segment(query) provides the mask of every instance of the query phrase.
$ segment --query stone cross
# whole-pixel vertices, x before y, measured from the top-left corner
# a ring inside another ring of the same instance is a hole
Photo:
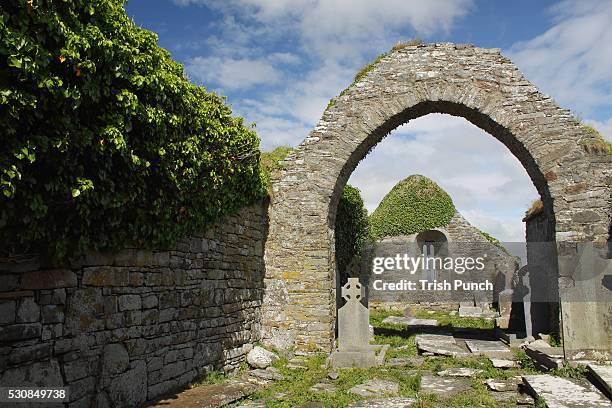
[[[341,292],[342,296],[346,301],[345,305],[338,310],[338,350],[343,351],[357,351],[369,349],[369,309],[364,306],[360,301],[364,295],[364,289],[358,278],[348,278],[348,282],[342,287]]]

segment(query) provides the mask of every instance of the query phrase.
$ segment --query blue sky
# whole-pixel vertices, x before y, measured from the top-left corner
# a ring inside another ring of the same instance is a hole
[[[517,64],[520,70],[546,94],[612,139],[612,1],[586,0],[559,1],[420,0],[130,0],[125,8],[136,23],[157,33],[160,45],[169,50],[174,58],[183,63],[191,80],[225,96],[236,113],[255,123],[265,151],[280,145],[298,145],[318,121],[329,99],[350,84],[356,70],[399,41],[417,38],[427,42],[471,43],[477,46],[499,48]],[[524,240],[523,213],[537,194],[525,171],[503,145],[463,119],[442,115],[427,115],[397,129],[374,149],[355,171],[349,182],[361,190],[370,212],[396,182],[410,174],[421,173],[433,179],[449,192],[462,214],[475,225],[506,241]]]

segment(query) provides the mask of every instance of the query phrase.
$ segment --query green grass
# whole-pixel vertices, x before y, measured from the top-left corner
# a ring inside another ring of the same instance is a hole
[[[399,396],[414,398],[418,401],[414,406],[421,407],[514,407],[514,403],[497,401],[483,382],[488,378],[505,379],[521,375],[541,373],[523,350],[515,350],[515,356],[522,367],[513,369],[495,369],[488,358],[479,355],[466,358],[458,358],[439,356],[423,357],[423,363],[412,366],[396,367],[385,366],[362,369],[355,368],[337,370],[340,376],[335,380],[331,380],[326,376],[330,370],[325,365],[327,354],[317,354],[305,360],[306,370],[294,370],[287,368],[287,358],[282,358],[273,364],[285,378],[278,381],[248,397],[249,400],[266,400],[266,407],[279,408],[288,408],[315,401],[322,403],[324,407],[344,407],[363,398],[348,392],[350,388],[373,378],[388,379],[399,384]],[[370,323],[375,327],[375,344],[388,344],[387,360],[396,357],[418,356],[415,339],[417,332],[412,328],[381,322],[388,316],[398,316],[402,313],[372,310]],[[448,398],[437,397],[420,391],[423,375],[435,375],[439,371],[456,367],[476,368],[483,371],[469,378],[471,388],[459,394]],[[431,328],[432,331],[438,330],[445,331],[456,329],[478,329],[489,330],[491,326],[490,322],[483,319],[463,318],[440,312],[431,313],[416,311],[416,317],[436,318],[443,324],[443,328]],[[561,369],[548,372],[549,374],[568,378],[582,378],[585,374],[584,369],[565,367]],[[318,383],[333,384],[337,389],[334,393],[310,392],[309,388]],[[207,381],[223,381],[225,376],[214,374]],[[535,407],[545,407],[544,401],[536,401]],[[233,406],[243,404],[244,399]]]

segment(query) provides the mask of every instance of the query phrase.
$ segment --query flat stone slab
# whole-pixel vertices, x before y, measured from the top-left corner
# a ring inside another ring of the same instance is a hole
[[[451,397],[471,388],[471,382],[468,378],[447,377],[443,377],[428,375],[423,375],[421,379],[421,392],[432,394],[445,398],[446,397]]]
[[[334,368],[350,368],[354,367],[361,368],[366,368],[383,365],[386,353],[390,346],[388,345],[369,345],[366,349],[360,350],[336,350],[328,357],[328,366]]]
[[[489,389],[493,391],[499,392],[518,391],[519,386],[522,382],[522,377],[519,376],[508,379],[486,379],[485,383]]]
[[[608,365],[588,364],[587,368],[594,378],[599,384],[607,393],[609,397],[612,396],[612,365]]]
[[[564,360],[563,351],[563,347],[534,347],[530,345],[525,348],[526,354],[538,365],[546,369],[553,369],[562,368]]]
[[[466,339],[465,342],[468,348],[472,353],[481,354],[487,354],[492,353],[497,354],[502,353],[502,354],[506,353],[510,354],[511,352],[509,347],[502,342],[498,340],[482,340]]]
[[[481,317],[483,312],[482,308],[474,306],[460,306],[459,311],[459,316],[462,317]]]
[[[582,380],[561,378],[548,375],[527,375],[522,377],[524,383],[534,396],[543,398],[548,408],[562,408],[611,407],[610,401],[590,383]]]
[[[257,400],[255,401],[248,401],[237,406],[239,408],[265,408],[266,404],[265,400]]]
[[[441,355],[456,357],[466,357],[470,355],[470,353],[457,345],[453,336],[447,335],[437,335],[425,334],[416,336],[416,343],[419,350],[430,353]]]
[[[348,392],[364,397],[376,397],[388,395],[396,395],[399,391],[399,387],[398,383],[387,380],[375,378],[363,383],[350,388]]]
[[[508,359],[494,358],[489,358],[494,368],[518,368],[520,367],[519,363],[515,360]]]
[[[157,402],[151,407],[166,408],[214,408],[221,407],[239,400],[255,392],[260,387],[245,380],[231,380],[221,384],[203,385],[186,390],[174,396]]]
[[[389,316],[382,321],[382,323],[392,324],[403,325],[411,327],[430,326],[438,326],[438,321],[435,319],[418,319],[413,317],[395,316]]]
[[[451,368],[437,372],[437,376],[456,377],[471,377],[484,371],[480,369],[469,368],[463,367],[458,367],[456,368]]]
[[[384,398],[372,399],[358,402],[348,405],[347,408],[405,408],[412,407],[417,401],[411,398],[396,397],[391,398]]]

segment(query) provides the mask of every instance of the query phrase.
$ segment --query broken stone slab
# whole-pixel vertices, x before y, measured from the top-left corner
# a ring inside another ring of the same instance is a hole
[[[467,390],[471,389],[471,382],[468,378],[450,377],[441,377],[429,375],[423,375],[421,379],[421,392],[437,395],[443,398],[451,397]]]
[[[269,366],[275,361],[279,359],[278,355],[259,346],[255,346],[247,355],[247,361],[250,366],[254,368],[264,369]]]
[[[495,358],[489,358],[494,368],[519,368],[520,366],[518,362],[519,361],[509,359]]]
[[[396,395],[399,391],[399,387],[398,383],[387,380],[375,378],[363,383],[355,386],[349,389],[349,393],[355,394],[364,397],[375,397],[389,395]]]
[[[608,398],[612,397],[612,365],[608,365],[588,364],[587,368],[594,379],[607,394]]]
[[[327,377],[332,380],[335,380],[339,378],[339,373],[337,371],[331,370],[333,371],[328,372]]]
[[[525,348],[525,352],[536,364],[536,365],[546,370],[562,368],[564,360],[563,349],[562,347],[532,347],[531,344]]]
[[[488,379],[484,382],[490,390],[498,392],[517,391],[519,386],[522,382],[522,377],[517,376],[507,379]]]
[[[511,352],[508,346],[502,342],[498,340],[486,340],[470,339],[466,339],[465,343],[468,348],[472,353],[485,355],[493,353],[506,353],[510,354]]]
[[[235,379],[219,384],[203,385],[186,390],[170,397],[159,401],[150,407],[167,408],[215,408],[224,406],[233,403],[254,393],[259,387],[247,381]]]
[[[541,398],[545,401],[547,408],[559,408],[610,407],[610,401],[598,390],[591,384],[585,380],[562,378],[549,375],[526,375],[522,377],[523,382],[530,393],[537,398]]]
[[[417,335],[416,340],[417,348],[423,352],[455,357],[466,357],[470,355],[470,353],[457,345],[452,335],[440,335],[424,334],[422,335]]]
[[[438,377],[439,376],[462,377],[471,377],[480,373],[484,371],[480,369],[469,368],[465,367],[457,367],[455,368],[451,368],[437,372]]]
[[[382,321],[382,323],[401,325],[410,327],[431,326],[438,326],[438,321],[435,319],[418,319],[413,317],[393,316],[389,316]]]
[[[337,391],[337,387],[335,385],[326,383],[317,383],[310,387],[309,391],[317,393],[334,393]]]
[[[347,406],[347,408],[405,408],[412,407],[416,402],[416,400],[411,398],[395,397],[390,398],[385,398],[371,399],[354,403]]]
[[[482,309],[480,307],[472,306],[460,306],[459,311],[459,316],[462,317],[481,317],[483,313]]]

